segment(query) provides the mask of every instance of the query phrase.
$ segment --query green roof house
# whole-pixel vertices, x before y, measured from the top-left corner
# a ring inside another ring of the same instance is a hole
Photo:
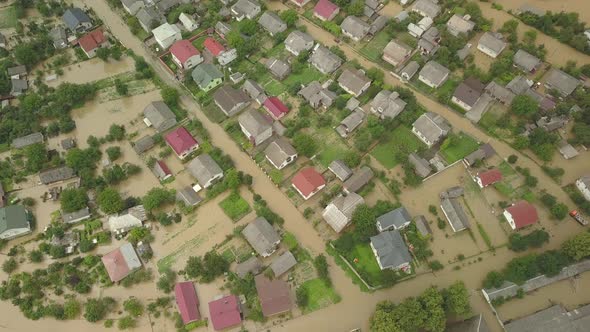
[[[202,91],[209,91],[222,83],[223,79],[223,74],[217,67],[212,64],[203,63],[199,65],[194,69],[192,73],[192,78]]]
[[[0,209],[0,239],[8,240],[31,233],[31,225],[32,217],[29,211],[28,211],[21,205],[12,205]]]

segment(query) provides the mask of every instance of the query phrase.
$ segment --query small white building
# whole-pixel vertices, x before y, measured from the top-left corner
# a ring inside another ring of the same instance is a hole
[[[184,13],[180,13],[179,20],[187,31],[191,32],[195,30],[199,27],[199,25],[193,17]]]
[[[575,182],[575,184],[578,189],[582,194],[586,200],[590,201],[590,175],[587,175],[582,177]]]
[[[165,23],[152,30],[154,37],[156,41],[162,48],[164,50],[168,49],[173,43],[182,39],[181,32],[178,26],[167,23]]]

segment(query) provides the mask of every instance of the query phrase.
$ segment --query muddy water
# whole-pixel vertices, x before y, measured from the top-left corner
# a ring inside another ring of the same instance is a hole
[[[73,64],[62,68],[64,73],[55,80],[47,83],[50,86],[56,86],[64,82],[80,84],[87,83],[109,77],[125,72],[133,70],[134,66],[134,61],[130,57],[124,56],[120,61],[110,60],[106,62],[100,59],[95,58],[82,62]]]
[[[550,11],[555,13],[564,11],[565,12],[574,12],[579,14],[580,20],[587,22],[590,22],[590,4],[588,1],[580,0],[497,0],[496,3],[501,4],[504,8],[505,11],[510,9],[514,11],[518,9],[524,4],[528,4],[543,10]]]

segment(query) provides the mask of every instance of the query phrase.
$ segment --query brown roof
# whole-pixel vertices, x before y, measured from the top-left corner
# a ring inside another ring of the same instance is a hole
[[[290,296],[290,290],[287,282],[279,279],[275,279],[271,280],[262,274],[255,277],[255,283],[262,309],[263,315],[267,317],[291,310],[292,304]]]
[[[485,87],[483,83],[478,80],[474,78],[468,78],[458,86],[454,93],[454,97],[472,107],[479,99],[483,92]]]

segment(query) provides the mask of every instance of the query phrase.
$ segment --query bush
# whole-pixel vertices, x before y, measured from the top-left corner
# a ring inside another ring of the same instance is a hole
[[[13,257],[11,257],[2,264],[2,269],[5,273],[9,274],[13,272],[17,269],[18,265],[18,264],[15,258]]]
[[[443,264],[438,261],[439,260],[433,260],[435,261],[430,261],[428,264],[430,269],[432,269],[434,271],[438,271],[443,269],[444,268]]]
[[[124,310],[132,316],[140,316],[144,313],[143,312],[144,309],[142,304],[138,299],[134,298],[130,298],[123,303]]]
[[[518,156],[517,156],[513,154],[509,156],[507,160],[510,164],[513,164],[517,162],[518,158]]]
[[[329,287],[331,284],[331,280],[329,274],[328,268],[328,264],[325,256],[321,254],[314,259],[314,265],[318,274],[319,278],[322,279]]]
[[[39,250],[31,250],[33,251],[29,252],[29,260],[34,263],[38,263],[42,262],[44,257],[42,252]]]
[[[559,220],[563,220],[568,214],[568,208],[565,204],[561,203],[558,203],[551,207],[550,211],[552,216]]]

